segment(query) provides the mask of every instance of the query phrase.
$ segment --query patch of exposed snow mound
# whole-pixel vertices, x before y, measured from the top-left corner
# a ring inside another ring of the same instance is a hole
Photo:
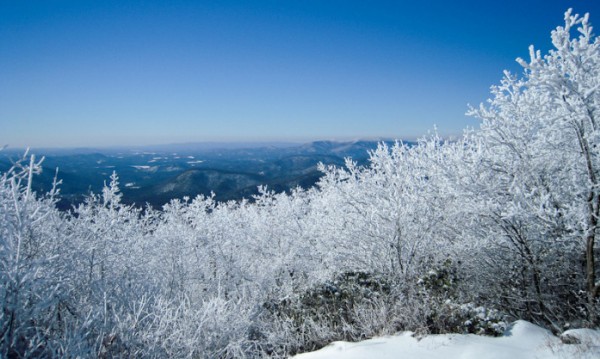
[[[600,331],[594,330],[572,330],[564,332],[579,336],[585,335],[587,341],[580,344],[563,344],[560,339],[547,330],[525,321],[519,320],[510,325],[503,337],[489,337],[470,334],[464,335],[457,334],[435,335],[430,335],[419,340],[413,336],[413,332],[405,332],[396,336],[376,338],[356,343],[336,342],[318,351],[297,355],[295,359],[387,359],[410,358],[445,359],[474,359],[487,358],[491,359],[568,358],[600,358]]]
[[[514,337],[516,341],[520,338],[526,338],[532,340],[539,340],[546,339],[551,336],[553,336],[549,330],[545,329],[524,320],[517,320],[510,325],[506,330],[503,337]]]

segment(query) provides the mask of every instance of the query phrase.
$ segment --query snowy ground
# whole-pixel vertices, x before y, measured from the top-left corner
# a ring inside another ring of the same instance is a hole
[[[405,332],[396,336],[377,338],[357,343],[336,342],[316,352],[297,355],[295,359],[397,359],[401,358],[452,359],[456,358],[465,359],[505,359],[537,358],[542,359],[561,358],[600,358],[600,331],[582,329],[566,331],[562,336],[568,335],[579,340],[580,344],[563,344],[560,338],[553,335],[548,331],[525,321],[517,321],[510,326],[504,336],[495,338],[485,336],[452,334],[444,335],[430,335],[420,339],[415,338],[411,332]]]

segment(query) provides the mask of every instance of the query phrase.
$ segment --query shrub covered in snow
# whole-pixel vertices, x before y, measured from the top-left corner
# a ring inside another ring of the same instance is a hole
[[[478,306],[472,303],[460,304],[453,304],[448,300],[430,320],[439,322],[434,326],[444,327],[446,333],[469,333],[483,335],[499,336],[503,334],[507,327],[506,316],[497,310]]]
[[[358,271],[340,273],[332,279],[313,286],[304,291],[296,293],[282,300],[274,301],[267,301],[263,306],[274,318],[285,323],[289,332],[306,339],[297,350],[305,350],[309,348],[317,348],[337,338],[343,338],[349,340],[355,340],[371,336],[376,333],[361,330],[369,319],[374,320],[372,312],[377,311],[384,302],[390,299],[391,287],[385,278],[370,273]],[[376,326],[382,326],[379,322]]]

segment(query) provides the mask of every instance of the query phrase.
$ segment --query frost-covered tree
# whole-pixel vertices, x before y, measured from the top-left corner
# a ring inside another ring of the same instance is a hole
[[[398,142],[390,148],[385,144],[380,144],[378,148],[371,153],[369,165],[361,168],[349,159],[346,164],[346,168],[322,168],[327,173],[320,183],[321,194],[335,211],[332,216],[338,220],[336,231],[338,236],[343,236],[332,250],[355,265],[363,265],[358,269],[390,274],[399,278],[414,278],[427,262],[430,266],[437,259],[435,248],[439,248],[441,239],[446,237],[446,229],[440,222],[445,203],[444,199],[446,195],[440,191],[437,172],[437,156],[443,155],[440,149],[442,142],[439,138],[435,137],[429,140],[423,140],[413,147]]]
[[[53,190],[43,197],[32,191],[34,175],[41,171],[41,161],[36,161],[34,156],[28,157],[26,153],[11,169],[0,177],[0,357],[13,357],[52,356],[58,352],[60,344],[56,339],[65,332],[65,318],[70,310],[65,293],[67,289],[61,278],[68,277],[72,269],[71,263],[62,261],[60,255],[66,242],[62,236],[63,224],[61,216],[55,208],[57,190],[55,185]]]
[[[552,32],[553,49],[545,56],[530,47],[530,61],[518,60],[525,70],[522,79],[507,73],[501,83],[492,89],[493,96],[488,105],[472,110],[471,114],[483,120],[481,129],[475,136],[480,146],[477,162],[473,164],[472,171],[477,171],[485,182],[475,182],[483,201],[487,201],[483,215],[496,225],[498,232],[525,263],[534,290],[539,312],[551,322],[553,309],[548,307],[544,298],[553,288],[544,284],[557,274],[563,282],[572,275],[564,271],[577,272],[572,252],[584,247],[581,259],[585,262],[585,289],[587,293],[587,309],[591,320],[595,322],[600,285],[596,279],[598,268],[596,250],[600,209],[600,168],[598,123],[600,100],[600,41],[593,35],[588,15],[581,17],[568,10],[565,15],[565,24]],[[560,269],[552,263],[564,264],[563,272],[550,273],[551,268]]]

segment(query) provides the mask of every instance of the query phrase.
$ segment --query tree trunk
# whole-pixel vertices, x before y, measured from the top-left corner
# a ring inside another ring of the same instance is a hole
[[[589,319],[593,324],[597,323],[598,319],[595,306],[596,298],[597,298],[600,286],[596,286],[595,260],[594,249],[595,239],[595,235],[592,233],[587,236],[586,241],[586,278],[587,282]]]

